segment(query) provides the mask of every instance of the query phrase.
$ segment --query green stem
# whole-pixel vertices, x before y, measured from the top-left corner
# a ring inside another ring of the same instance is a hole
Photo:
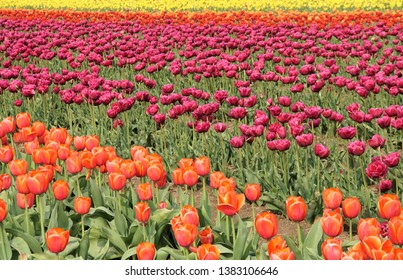
[[[37,200],[39,208],[40,216],[40,220],[41,232],[42,242],[45,243],[45,236],[44,225],[43,208],[43,201],[41,196],[37,196]]]
[[[320,164],[321,162],[320,157],[317,157],[317,190],[319,195],[321,194],[320,181]]]
[[[79,177],[80,176],[76,175],[77,190],[77,194],[78,196],[82,196],[81,189],[80,188]]]
[[[349,219],[349,236],[351,242],[352,240],[352,219]]]
[[[297,226],[298,241],[299,249],[299,250],[302,255],[302,244],[303,246],[302,239],[302,230],[299,222],[298,221]]]
[[[147,241],[147,235],[146,228],[146,224],[143,223],[143,227],[142,225],[143,229],[143,240],[146,241]]]
[[[2,245],[1,248],[2,246],[2,253],[5,259],[7,257],[5,245],[5,240],[6,236],[4,236],[4,227],[2,222],[0,222],[0,237]]]
[[[80,237],[84,238],[84,230],[85,232],[84,227],[84,215],[81,215],[81,224],[82,236]]]
[[[289,184],[288,183],[288,171],[286,163],[285,153],[283,151],[282,153],[283,170],[284,175],[283,173],[283,175],[285,187],[286,189],[288,186],[289,185],[289,191],[291,196],[293,195],[292,188],[292,184]]]
[[[228,240],[230,240],[230,225],[229,216],[226,215],[226,232]]]
[[[235,229],[234,216],[231,217],[232,229],[233,241],[233,245],[235,244],[236,238],[236,233]]]
[[[26,227],[26,231],[29,235],[29,215],[28,210],[27,199],[25,195],[25,219]]]
[[[362,179],[364,186],[365,202],[365,206],[367,209],[367,211],[370,211],[370,196],[368,188],[366,182],[366,178],[365,173],[362,162],[361,157],[359,159],[360,168],[362,172]]]

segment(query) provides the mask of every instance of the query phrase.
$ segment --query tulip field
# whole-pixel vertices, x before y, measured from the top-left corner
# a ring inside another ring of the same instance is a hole
[[[268,1],[125,1],[117,0],[68,1],[52,0],[16,1],[2,0],[0,7],[0,260],[9,260],[295,260],[403,260],[403,166],[400,160],[403,147],[403,2],[382,0]],[[288,221],[293,231],[283,231],[281,221]]]

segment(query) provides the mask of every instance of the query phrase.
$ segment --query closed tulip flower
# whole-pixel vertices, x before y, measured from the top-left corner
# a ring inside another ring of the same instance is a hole
[[[12,175],[15,176],[22,175],[27,173],[28,166],[28,162],[22,159],[14,159],[8,163],[9,169]]]
[[[61,228],[50,228],[46,233],[46,244],[49,251],[57,254],[57,253],[63,252],[67,245],[69,240],[70,232],[69,230],[64,230]]]
[[[329,157],[330,151],[327,147],[322,144],[316,144],[314,147],[314,151],[315,155],[322,159]]]
[[[180,215],[181,219],[184,223],[188,223],[193,224],[197,226],[199,225],[199,216],[196,208],[195,208],[190,205],[185,205],[181,210]]]
[[[328,188],[324,190],[323,189],[322,195],[323,201],[326,208],[335,209],[341,206],[343,195],[339,188]]]
[[[73,154],[68,157],[65,162],[66,163],[66,167],[69,173],[72,174],[76,174],[82,171],[83,168],[80,156],[76,153],[77,154]]]
[[[357,140],[349,143],[347,147],[348,149],[348,153],[354,156],[358,156],[362,155],[365,151],[366,147],[366,145],[364,141]]]
[[[5,200],[0,199],[0,222],[1,222],[6,218],[7,214],[7,206],[5,202],[3,201]]]
[[[60,201],[65,199],[68,197],[70,190],[68,184],[68,182],[63,180],[57,180],[53,183],[52,188],[53,194],[56,200],[60,200]]]
[[[363,219],[364,218],[360,219],[357,226],[357,230],[359,238],[361,241],[367,236],[373,235],[377,236],[379,235],[381,231],[381,227],[379,222],[374,218],[367,218]]]
[[[194,161],[194,165],[196,169],[197,174],[200,176],[205,176],[209,174],[210,172],[210,162],[209,158],[204,156],[205,157],[200,157],[195,159]]]
[[[164,171],[164,168],[162,164],[158,163],[157,164],[153,164],[148,167],[147,171],[147,175],[150,180],[156,182],[160,180],[163,175]]]
[[[0,177],[0,192],[5,190],[9,189],[12,183],[12,179],[10,175],[8,174],[1,174]]]
[[[321,247],[322,253],[325,260],[340,260],[343,252],[342,249],[342,242],[340,239],[332,238],[328,238],[322,243]]]
[[[198,231],[196,225],[187,223],[179,222],[172,227],[173,229],[175,238],[179,245],[183,247],[187,247],[191,244],[193,243],[197,236]]]
[[[110,188],[115,191],[119,191],[123,189],[126,184],[126,176],[120,173],[110,173],[108,177],[108,183]]]
[[[184,183],[189,187],[191,187],[197,184],[198,180],[198,175],[196,170],[194,166],[191,166],[184,169],[183,176]]]
[[[277,250],[275,251],[270,254],[270,260],[293,260],[295,259],[295,255],[294,252],[291,251],[288,247],[283,249]]]
[[[28,172],[26,182],[30,192],[36,195],[39,195],[46,192],[48,190],[49,182],[48,178],[45,172],[44,172],[37,170],[33,170]]]
[[[220,171],[215,171],[210,174],[210,185],[213,189],[217,189],[219,188],[221,184],[221,180],[226,177],[225,176],[224,173],[223,173]]]
[[[183,170],[181,168],[177,168],[172,171],[172,180],[175,185],[181,185],[185,184],[184,180],[183,179]]]
[[[384,219],[389,219],[395,216],[399,216],[401,207],[401,204],[399,199],[396,195],[392,194],[383,194],[378,198],[378,202],[377,204],[380,217]]]
[[[379,160],[375,160],[368,164],[367,168],[365,170],[367,176],[372,179],[379,179],[385,177],[388,172],[388,166],[383,162]]]
[[[224,214],[228,216],[232,216],[236,214],[244,204],[245,202],[245,198],[244,194],[238,194],[234,191],[228,191],[227,193],[223,194],[218,193],[218,202],[217,209]]]
[[[197,256],[198,260],[218,260],[220,255],[220,251],[218,248],[211,244],[201,244],[197,249]]]
[[[16,199],[17,205],[20,209],[24,209],[26,208],[28,209],[32,207],[34,202],[35,195],[31,193],[25,194],[21,193],[17,193],[16,195]]]
[[[398,245],[403,245],[403,217],[397,216],[395,216],[390,219],[388,223],[388,234],[389,238],[393,244]]]
[[[335,237],[341,234],[343,230],[343,218],[339,212],[337,211],[325,211],[321,220],[322,229],[325,234],[331,237]]]
[[[342,203],[342,212],[345,217],[351,219],[356,218],[359,214],[361,210],[361,204],[357,197],[347,197]]]
[[[307,206],[305,202],[302,197],[296,196],[291,196],[287,198],[286,203],[286,210],[288,218],[292,221],[297,222],[303,221],[305,219],[307,211]]]
[[[265,212],[258,214],[255,219],[255,223],[254,223],[256,231],[262,238],[266,239],[270,239],[276,235],[277,235],[278,229],[278,222],[277,218],[273,213],[269,212]]]
[[[148,202],[138,202],[135,206],[135,212],[136,218],[139,222],[143,223],[147,223],[149,219],[151,213],[151,209],[147,203]]]
[[[14,156],[14,149],[10,146],[3,146],[1,147],[0,148],[0,162],[4,163],[8,163],[13,160]]]
[[[261,186],[258,184],[247,184],[245,187],[244,193],[246,197],[249,201],[253,202],[257,201],[260,197],[261,193]]]
[[[26,175],[28,174],[23,174],[25,175],[20,175],[16,177],[16,187],[18,192],[21,193],[26,194],[30,193],[30,191],[27,184],[26,180],[28,176]]]
[[[155,246],[153,243],[147,242],[142,242],[137,245],[136,250],[137,259],[140,260],[153,260],[155,256],[156,250]]]
[[[90,197],[76,197],[74,200],[74,208],[77,213],[81,215],[87,214],[90,211],[91,205],[92,202]]]
[[[16,115],[16,119],[15,117],[17,127],[21,129],[22,128],[30,126],[31,118],[29,114],[24,112]]]
[[[152,188],[150,183],[142,183],[141,185],[140,183],[136,189],[136,192],[140,200],[145,201],[151,200],[152,198]]]

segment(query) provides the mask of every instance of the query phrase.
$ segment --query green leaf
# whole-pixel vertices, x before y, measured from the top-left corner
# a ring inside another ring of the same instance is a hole
[[[159,251],[165,252],[169,254],[173,260],[186,260],[186,256],[183,253],[183,252],[177,249],[174,249],[170,247],[162,247],[164,248],[160,248]]]
[[[319,218],[311,227],[303,243],[303,251],[304,259],[319,259],[318,246],[318,245],[321,240],[323,236],[323,233],[321,225]]]
[[[169,221],[170,219],[170,218],[174,216],[173,211],[174,213],[178,212],[179,214],[179,210],[175,211],[173,209],[169,209],[163,208],[165,209],[158,209],[153,212],[150,218],[151,220],[156,222],[158,223],[168,219]]]
[[[109,227],[104,227],[100,228],[102,235],[102,236],[108,239],[116,249],[117,249],[123,254],[127,249],[126,245],[120,235],[116,232],[110,229],[112,228]]]
[[[269,258],[268,254],[266,253],[268,252],[267,249],[267,242],[263,243],[260,247],[259,254],[259,259],[262,260],[268,260]]]
[[[63,251],[59,253],[59,255],[64,257],[68,255],[74,251],[74,250],[78,248],[80,244],[79,241],[80,239],[76,237],[71,237],[70,236],[69,241],[66,247]]]
[[[46,252],[48,253],[39,253],[31,255],[33,259],[40,260],[59,260],[60,258],[56,254],[50,253]]]
[[[31,251],[28,245],[25,241],[25,240],[19,237],[16,237],[12,239],[10,244],[14,249],[18,251],[19,255],[21,256],[25,255],[29,257],[31,255]]]
[[[0,222],[0,231],[2,242],[0,242],[0,259],[3,260],[10,260],[12,256],[12,251],[9,240],[7,237],[4,227],[3,223]]]
[[[68,228],[69,230],[69,219],[64,209],[63,208],[63,204],[59,203],[57,203],[56,207],[53,208],[49,221],[48,229],[49,228],[55,228],[59,227],[67,230]]]
[[[135,247],[128,249],[123,255],[121,258],[121,260],[125,260],[136,254],[136,247]]]
[[[87,213],[87,217],[98,216],[102,217],[110,221],[111,220],[113,219],[114,215],[114,213],[106,207],[101,206],[96,208],[91,208],[88,214]]]
[[[109,247],[109,241],[110,240],[101,238],[101,239],[95,238],[97,239],[90,239],[90,243],[88,251],[89,255],[93,257],[95,260],[99,260],[104,258],[104,257],[108,251]]]
[[[117,229],[120,234],[120,235],[125,236],[127,235],[128,224],[126,219],[124,215],[118,210],[116,210],[115,213],[115,218],[114,222]]]
[[[104,205],[103,196],[100,189],[100,186],[97,185],[95,179],[90,179],[90,187],[92,200],[95,208],[102,207],[100,206]]]
[[[26,242],[33,253],[40,253],[42,252],[42,248],[39,242],[32,236],[20,229],[13,229],[7,228],[6,231],[7,232],[12,235],[18,237],[20,237],[26,241],[24,242]]]
[[[88,254],[90,243],[90,234],[91,228],[86,232],[82,238],[80,243],[79,254],[82,258],[82,259],[86,260],[88,258]]]
[[[238,230],[236,234],[236,238],[234,243],[233,258],[235,260],[240,260],[245,259],[247,254],[250,253],[246,249],[248,244],[247,240],[249,235],[249,231],[247,229],[245,224],[239,216],[238,223]]]
[[[287,245],[290,249],[290,250],[294,252],[295,258],[297,260],[303,260],[302,255],[295,242],[289,237],[284,235],[283,237],[286,241]]]

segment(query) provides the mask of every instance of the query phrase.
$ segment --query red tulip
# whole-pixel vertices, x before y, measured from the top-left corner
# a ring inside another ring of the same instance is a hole
[[[184,223],[188,223],[193,224],[197,226],[199,225],[199,218],[198,214],[197,209],[193,207],[190,205],[185,205],[181,210],[180,215],[181,219]]]
[[[342,204],[342,211],[343,215],[347,218],[352,219],[358,216],[361,210],[361,204],[357,197],[349,197],[345,199]]]
[[[340,260],[342,255],[342,242],[340,239],[332,238],[328,238],[322,243],[321,247],[322,253],[325,260]]]
[[[398,165],[400,160],[400,153],[398,152],[393,152],[389,154],[383,157],[382,156],[382,160],[388,167],[392,168]]]
[[[198,233],[199,239],[202,244],[209,244],[213,243],[213,233],[210,227],[206,227]]]
[[[22,159],[14,159],[8,163],[9,169],[12,175],[15,176],[22,175],[27,173],[28,166],[28,162]]]
[[[374,218],[367,218],[363,219],[364,218],[360,219],[357,226],[357,230],[359,238],[361,241],[367,236],[373,235],[377,236],[379,235],[381,231],[381,227],[379,222]]]
[[[45,172],[37,170],[33,170],[28,172],[26,182],[30,192],[36,195],[39,195],[46,192],[48,190],[49,182],[47,175]]]
[[[244,204],[245,202],[245,198],[244,194],[238,194],[234,191],[228,191],[227,193],[223,194],[218,193],[218,200],[217,209],[227,216],[232,216],[236,214]]]
[[[63,144],[65,143],[68,136],[68,134],[67,129],[63,128],[53,128],[48,132],[50,132],[49,137],[49,139],[57,142],[61,144]]]
[[[268,254],[269,256],[276,251],[284,249],[287,247],[287,244],[283,237],[281,235],[277,235],[276,237],[270,239],[270,240],[268,243]]]
[[[330,153],[330,150],[325,146],[321,144],[316,144],[314,147],[314,151],[315,155],[322,159],[328,157]]]
[[[383,241],[380,237],[371,235],[364,238],[362,242],[365,251],[369,258],[373,260],[393,260],[394,258],[394,248],[392,242],[389,240],[385,240]]]
[[[211,244],[201,244],[197,249],[197,256],[198,260],[218,260],[220,255],[220,251],[218,248]]]
[[[294,252],[291,251],[288,247],[283,249],[277,250],[275,251],[270,254],[270,260],[294,260],[295,258]]]
[[[172,225],[172,230],[173,228],[175,238],[179,245],[183,247],[187,247],[194,242],[194,241],[197,236],[198,231],[197,230],[197,226],[193,224],[191,224],[180,222],[178,222],[174,225]]]
[[[53,194],[56,200],[60,200],[60,201],[65,199],[68,197],[70,190],[68,184],[68,182],[63,180],[57,180],[53,183],[52,188]]]
[[[139,222],[143,223],[147,223],[149,219],[151,213],[151,209],[148,205],[147,202],[138,202],[135,206],[135,210],[136,218]]]
[[[0,200],[0,222],[1,222],[6,218],[7,214],[7,206],[5,202],[1,199]]]
[[[210,185],[213,189],[217,189],[219,188],[221,184],[221,180],[225,178],[225,174],[220,171],[215,171],[210,174]]]
[[[0,147],[0,162],[4,163],[8,163],[12,161],[14,157],[14,151],[12,147],[10,146],[4,146]]]
[[[26,180],[27,178],[27,174],[23,174],[25,175],[20,175],[16,177],[16,187],[18,192],[21,193],[26,194],[30,193],[30,191],[27,184]]]
[[[189,187],[191,187],[197,184],[198,180],[198,175],[195,167],[193,166],[189,166],[184,169],[183,176],[184,183]]]
[[[100,143],[99,137],[96,135],[90,135],[86,137],[85,142],[85,148],[90,151],[95,147],[98,147]]]
[[[389,238],[393,244],[398,245],[403,245],[403,217],[397,216],[395,216],[390,219],[388,223],[388,234]]]
[[[252,202],[256,201],[260,198],[261,192],[261,186],[258,184],[246,184],[245,188],[244,193],[247,199]]]
[[[76,197],[74,200],[74,208],[77,213],[81,215],[87,214],[90,210],[91,206],[91,202],[92,202],[90,197]]]
[[[323,232],[327,235],[331,237],[335,237],[339,235],[340,235],[343,230],[343,219],[341,215],[338,211],[325,211],[323,216],[321,219],[321,224]]]
[[[323,201],[326,208],[335,209],[341,206],[343,195],[339,188],[328,188],[324,190],[323,189],[322,195]]]
[[[401,207],[401,204],[399,199],[396,195],[392,194],[383,194],[378,198],[378,202],[377,205],[379,214],[381,218],[385,219],[389,219],[395,216],[399,216]]]
[[[31,118],[29,114],[24,112],[25,113],[20,113],[16,115],[16,119],[15,117],[17,127],[21,129],[22,128],[30,126]]]
[[[296,135],[295,139],[297,143],[300,147],[306,147],[312,144],[313,142],[313,134],[302,134],[297,136]]]
[[[50,228],[46,233],[46,244],[49,251],[57,254],[61,252],[65,249],[67,245],[69,240],[70,232],[71,231],[67,230],[66,231],[61,228]]]
[[[200,157],[195,159],[194,164],[196,171],[199,176],[205,176],[209,174],[210,172],[210,161],[208,157]]]
[[[377,160],[370,163],[369,164],[366,169],[366,174],[369,178],[373,179],[377,179],[385,177],[388,171],[388,167],[386,164],[379,160]]]
[[[337,132],[342,139],[352,139],[356,134],[356,130],[355,128],[350,126],[346,126],[338,129]]]
[[[150,183],[141,183],[143,184],[139,184],[136,190],[136,192],[140,200],[145,201],[151,200],[152,198],[152,188]]]
[[[185,183],[183,179],[183,170],[181,168],[177,168],[173,170],[172,175],[172,180],[175,185],[181,185],[185,184]]]
[[[76,174],[82,171],[83,167],[82,164],[81,159],[78,153],[74,153],[76,154],[71,154],[66,160],[65,162],[66,166],[67,169],[70,174]]]
[[[288,218],[292,221],[297,222],[303,221],[305,219],[307,211],[307,206],[305,202],[302,197],[296,196],[291,196],[287,198],[286,203],[286,210]]]
[[[126,184],[126,176],[120,173],[110,173],[108,177],[108,183],[110,188],[115,191],[119,191],[123,189]]]
[[[160,180],[163,175],[164,171],[164,169],[163,165],[159,163],[153,164],[150,163],[150,165],[147,170],[147,175],[151,181],[152,181],[156,182]]]
[[[137,245],[136,250],[137,259],[140,260],[153,260],[155,256],[156,250],[155,246],[153,243],[147,242],[142,242]]]
[[[366,145],[364,141],[361,141],[357,140],[349,143],[347,149],[348,147],[348,153],[355,156],[359,156],[362,155],[365,151]]]
[[[124,160],[120,160],[120,158],[115,162],[118,163],[119,168],[114,168],[114,170],[107,171],[110,173],[116,172],[121,173],[127,178],[125,179],[130,179],[136,176],[136,169],[135,162],[132,160],[128,159]],[[106,164],[111,164],[110,160],[109,162],[108,160]]]
[[[270,239],[276,235],[278,231],[278,222],[277,218],[273,213],[269,212],[263,212],[257,215],[256,216],[255,221],[254,223],[256,231],[262,238],[266,239]]]
[[[0,177],[0,192],[4,190],[5,190],[9,189],[12,183],[12,179],[10,175],[8,174],[1,174]]]
[[[20,209],[30,208],[33,206],[35,195],[31,193],[25,194],[21,193],[17,193],[16,196],[16,200],[17,204]]]

